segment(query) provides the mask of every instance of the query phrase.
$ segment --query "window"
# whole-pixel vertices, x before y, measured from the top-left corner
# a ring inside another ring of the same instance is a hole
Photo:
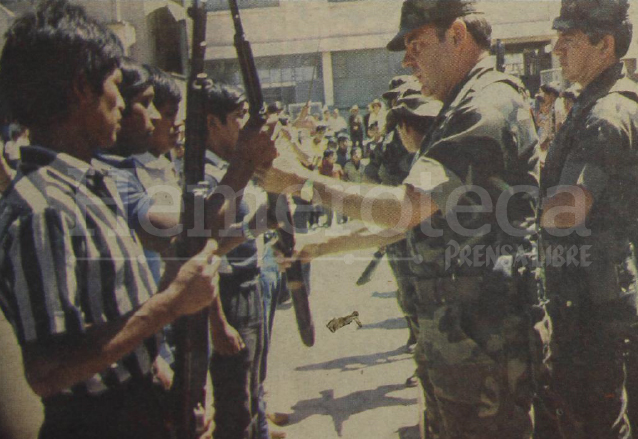
[[[264,100],[268,103],[278,99],[286,104],[304,102],[308,100],[323,102],[324,97],[323,88],[321,54],[301,54],[286,56],[257,58],[255,61],[264,96]],[[214,80],[238,86],[243,86],[238,64],[236,60],[227,60],[223,61],[207,61],[206,70]]]
[[[237,0],[238,5],[240,9],[256,8],[269,7],[274,7],[279,6],[280,2],[279,0]],[[229,10],[228,0],[207,0],[207,9],[210,11],[218,11]]]
[[[387,91],[390,79],[397,75],[410,74],[407,70],[402,68],[401,63],[403,56],[403,52],[390,52],[384,49],[366,49],[353,51],[332,52],[335,106],[341,108],[347,108],[357,103],[362,108],[374,99],[379,98],[383,92]]]

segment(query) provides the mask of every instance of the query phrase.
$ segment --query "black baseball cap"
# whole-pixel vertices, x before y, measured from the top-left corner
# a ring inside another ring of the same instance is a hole
[[[387,45],[388,51],[400,51],[405,50],[404,37],[411,32],[423,26],[438,20],[451,18],[452,19],[472,14],[477,12],[474,6],[475,0],[405,0],[402,6],[399,32],[395,36]]]

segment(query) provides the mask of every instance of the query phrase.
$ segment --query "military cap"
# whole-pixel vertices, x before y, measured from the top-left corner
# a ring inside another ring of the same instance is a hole
[[[556,96],[559,96],[561,92],[562,87],[561,87],[560,83],[553,81],[555,82],[552,82],[541,85],[540,90],[546,93],[553,94]]]
[[[396,104],[391,110],[397,117],[436,117],[439,113],[442,107],[442,103],[434,99],[426,97],[420,94],[412,94],[400,97]]]
[[[275,102],[268,105],[267,108],[267,112],[270,113],[277,113],[283,111],[283,104],[279,101],[275,101]]]
[[[560,15],[553,21],[553,29],[561,31],[570,30],[580,30],[584,31],[593,30],[611,30],[622,24],[628,17],[629,0],[562,0]]]
[[[382,97],[388,101],[395,99],[405,94],[416,94],[421,92],[421,86],[417,78],[411,75],[402,75],[393,78],[390,82],[389,90],[383,93]]]
[[[404,37],[411,32],[423,26],[442,19],[452,19],[472,14],[476,12],[474,5],[475,0],[405,0],[402,7],[399,32],[387,45],[387,49],[391,51],[400,51],[405,50]]]

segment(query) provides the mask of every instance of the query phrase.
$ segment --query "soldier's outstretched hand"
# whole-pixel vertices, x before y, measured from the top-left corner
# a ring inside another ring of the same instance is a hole
[[[248,122],[241,130],[238,141],[236,150],[240,160],[253,164],[256,169],[268,167],[277,155],[277,151],[273,134],[277,123],[262,124],[250,118]]]
[[[300,177],[303,179],[307,172],[297,160],[292,160],[289,158],[280,156],[275,159],[270,167],[265,169],[259,169],[255,174],[259,183],[267,192],[283,194],[298,192],[301,188],[299,184]]]

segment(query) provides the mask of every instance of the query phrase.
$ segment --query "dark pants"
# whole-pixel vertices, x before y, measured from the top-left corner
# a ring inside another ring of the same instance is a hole
[[[550,391],[545,396],[546,406],[557,422],[555,437],[573,439],[627,439],[632,437],[627,416],[627,397],[625,392],[624,337],[628,325],[622,318],[622,304],[613,303],[592,305],[573,305],[556,296],[547,307],[552,318],[551,361],[551,382]]]
[[[39,439],[167,439],[171,438],[166,423],[167,417],[166,408],[161,404],[162,390],[153,386],[150,378],[129,383],[116,390],[109,390],[104,394],[96,397],[84,396],[73,397],[61,396],[44,399],[45,416],[44,423],[40,431]]]
[[[213,387],[215,431],[213,435],[214,439],[252,439],[257,437],[257,418],[259,398],[260,370],[264,339],[262,302],[258,279],[250,284],[234,285],[232,278],[220,278],[220,292],[225,313],[229,323],[237,330],[246,345],[245,349],[233,356],[223,356],[213,352],[210,364],[210,370]],[[238,292],[232,294],[228,293],[234,289]]]
[[[260,395],[258,415],[258,427],[259,433],[257,437],[260,439],[269,439],[269,434],[268,423],[266,415],[266,402],[264,398],[264,388],[263,384],[266,378],[268,353],[276,309],[282,284],[282,279],[275,261],[274,254],[271,246],[267,246],[262,263],[262,267],[260,279],[264,309],[265,330],[263,355],[262,355],[260,375]]]

